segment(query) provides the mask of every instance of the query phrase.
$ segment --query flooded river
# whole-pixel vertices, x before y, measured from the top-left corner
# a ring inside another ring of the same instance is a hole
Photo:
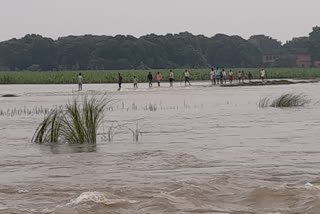
[[[131,89],[132,85],[125,85],[122,91],[116,92],[116,85],[84,85],[84,92],[76,92],[76,85],[0,85],[0,95],[8,93],[17,94],[18,97],[0,98],[0,213],[19,214],[53,213],[58,214],[102,214],[187,213],[284,214],[291,213],[320,214],[320,83],[279,86],[223,88],[217,87],[207,87],[207,83],[196,83],[190,87],[185,87],[176,82],[174,89],[165,84],[160,88],[148,89],[141,83],[138,90]],[[106,113],[103,127],[99,130],[98,143],[95,148],[78,148],[64,146],[52,147],[32,144],[31,139],[35,130],[43,117],[42,112],[55,106],[63,105],[73,97],[83,93],[94,94],[106,94],[115,101]],[[275,97],[286,92],[306,93],[313,102],[304,107],[284,109],[268,108],[258,109],[259,99],[265,96]],[[109,142],[106,132],[117,121],[127,127],[115,130],[113,140]],[[138,129],[141,134],[138,142],[134,142],[131,129]]]

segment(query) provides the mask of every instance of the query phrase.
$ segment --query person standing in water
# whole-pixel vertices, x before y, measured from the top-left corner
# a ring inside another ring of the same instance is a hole
[[[170,86],[171,87],[173,87],[174,75],[172,70],[170,70],[169,78]]]
[[[159,71],[156,76],[157,81],[158,83],[158,87],[160,87],[160,83],[162,78],[162,75]]]
[[[233,77],[233,73],[231,69],[230,70],[228,74],[229,78],[230,85],[231,83],[232,85]]]
[[[121,88],[121,87],[123,79],[120,73],[117,75],[119,76],[118,79],[119,88],[118,89],[120,92]]]
[[[210,77],[212,85],[216,85],[216,70],[213,68],[211,68]]]
[[[152,83],[153,77],[151,73],[150,71],[147,77],[149,84],[149,88],[153,87],[152,86]]]
[[[223,76],[222,74],[223,78],[224,84],[226,84],[227,78],[227,74],[223,68],[223,73],[222,71]]]
[[[221,80],[220,84],[223,84],[223,73],[224,69],[222,69],[220,73],[220,82]]]
[[[78,84],[78,90],[81,91],[82,91],[83,78],[82,73],[79,73],[78,78],[77,76]]]
[[[137,76],[134,76],[133,81],[134,89],[137,89],[138,88],[137,83],[138,85],[138,81],[136,77]]]
[[[217,67],[216,76],[217,85],[218,84],[220,84],[221,74],[221,69],[220,71],[219,67]]]
[[[239,70],[238,75],[239,85],[241,82],[241,70],[240,72]]]
[[[250,71],[248,74],[249,83],[251,83],[252,77],[252,73]]]
[[[260,72],[260,77],[262,81],[263,82],[264,82],[265,76],[266,74],[264,69],[263,68]]]
[[[187,85],[187,81],[190,87],[191,86],[190,79],[190,75],[188,71],[186,69],[184,73],[185,81],[185,87]]]
[[[241,72],[241,77],[242,83],[244,83],[245,75],[244,71]]]

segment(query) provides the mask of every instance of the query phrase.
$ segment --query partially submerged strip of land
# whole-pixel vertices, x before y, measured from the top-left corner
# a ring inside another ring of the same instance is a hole
[[[34,72],[26,71],[16,72],[14,71],[0,72],[0,84],[73,84],[77,83],[77,75],[81,72],[84,78],[84,83],[114,83],[118,82],[118,73],[121,73],[124,83],[131,83],[135,75],[139,82],[147,82],[147,76],[150,71],[155,77],[158,71],[162,74],[164,82],[169,80],[169,69],[163,69],[161,70],[129,70],[107,71],[58,71],[54,72],[50,71],[46,72]],[[271,68],[266,70],[267,79],[311,79],[320,78],[320,69],[312,68]],[[187,69],[190,73],[192,81],[210,80],[210,69]],[[244,71],[246,79],[248,73],[251,72],[253,76],[253,79],[259,79],[259,68],[233,68],[232,70],[234,74],[234,80],[236,80],[239,71]],[[175,82],[184,81],[184,69],[174,69]],[[229,68],[225,69],[228,74]]]
[[[219,86],[223,87],[231,87],[248,86],[259,86],[276,85],[289,85],[296,84],[309,83],[313,83],[320,82],[320,79],[316,79],[312,80],[303,80],[299,81],[281,80],[275,80],[261,81],[243,82],[238,83],[238,81],[235,81],[235,84],[225,84]]]

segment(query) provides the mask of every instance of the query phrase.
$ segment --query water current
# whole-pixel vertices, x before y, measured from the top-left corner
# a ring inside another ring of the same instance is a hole
[[[84,84],[84,92],[77,92],[75,85],[0,85],[0,96],[7,93],[19,95],[17,97],[0,97],[0,214],[42,214],[46,213],[61,214],[93,214],[172,213],[274,214],[301,213],[320,214],[320,83],[278,86],[225,88],[219,87],[209,87],[207,82],[198,82],[188,88],[178,83],[171,89],[166,83],[160,88],[149,89],[142,83],[137,90],[133,90],[131,85],[125,85],[120,93],[113,84]],[[115,101],[105,114],[103,127],[99,130],[98,141],[96,147],[42,146],[31,143],[31,139],[35,130],[43,118],[43,111],[64,104],[80,94],[100,95],[105,94]],[[306,93],[312,102],[304,107],[294,108],[258,108],[259,99],[266,96],[275,97],[287,92]],[[106,135],[107,128],[115,124],[125,124],[125,128],[116,128],[111,142]],[[138,129],[140,133],[138,142],[134,142],[131,129]]]

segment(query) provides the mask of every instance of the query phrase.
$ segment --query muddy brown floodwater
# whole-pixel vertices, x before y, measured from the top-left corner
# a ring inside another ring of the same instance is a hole
[[[250,214],[320,213],[320,83],[275,86],[226,88],[216,87],[206,87],[207,83],[202,82],[186,88],[177,83],[170,89],[166,83],[160,88],[147,89],[143,83],[138,90],[131,89],[132,85],[125,85],[122,91],[116,92],[116,85],[84,85],[84,92],[76,92],[76,85],[0,85],[0,94],[15,94],[19,97],[0,97],[0,213],[23,214],[53,213],[58,214],[101,214],[184,213],[223,213]],[[74,96],[84,94],[108,94],[115,102],[106,112],[104,126],[99,130],[98,143],[95,148],[86,148],[62,146],[51,147],[32,144],[31,139],[36,128],[43,118],[42,111],[64,104]],[[275,97],[286,92],[306,93],[313,101],[305,107],[281,109],[270,108],[258,109],[258,100],[265,96]],[[113,139],[110,143],[105,133],[115,120],[127,127],[115,131]],[[129,128],[135,129],[138,121],[138,130],[143,134],[139,138],[139,142],[134,142]]]

